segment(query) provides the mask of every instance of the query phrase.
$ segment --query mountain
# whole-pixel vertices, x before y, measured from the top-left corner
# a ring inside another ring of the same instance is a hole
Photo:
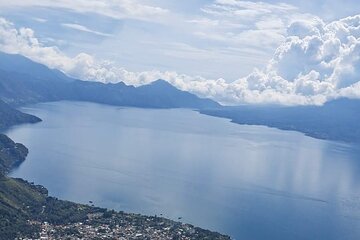
[[[138,87],[137,91],[141,98],[142,97],[144,101],[149,102],[151,107],[162,107],[166,108],[168,104],[176,108],[182,108],[180,107],[189,108],[216,108],[221,106],[219,104],[209,99],[204,99],[200,98],[195,95],[185,91],[181,91],[166,81],[160,79],[149,84]]]
[[[295,106],[291,107],[277,106],[251,106],[225,107],[220,109],[204,110],[199,111],[204,114],[232,119],[233,123],[252,125],[263,125],[284,130],[292,130],[301,132],[309,136],[321,139],[334,140],[348,142],[360,142],[360,131],[359,127],[360,117],[360,99],[348,99],[344,98],[331,101],[321,106]]]
[[[73,80],[60,71],[55,69],[50,69],[44,65],[33,61],[21,55],[15,54],[8,54],[0,51],[0,70],[10,72],[21,74],[28,75],[36,79],[36,78],[40,80],[45,79],[56,81],[71,81]]]
[[[150,108],[189,108],[198,109],[219,107],[219,104],[209,99],[200,98],[193,94],[180,90],[163,80],[156,81],[148,85],[137,87],[127,85],[122,82],[114,84],[110,83],[106,84],[98,82],[83,81],[71,78],[56,70],[50,69],[43,65],[32,61],[20,55],[15,55],[0,53],[0,98],[7,103],[14,105],[51,101],[67,100],[78,101],[86,101],[113,105]]]
[[[0,174],[4,174],[11,170],[13,168],[21,164],[25,159],[28,153],[28,149],[23,145],[19,143],[16,143],[9,138],[5,135],[4,134],[0,134]]]
[[[14,142],[6,136],[0,133],[0,174],[6,173],[11,169],[21,164],[25,159],[28,153],[27,148],[21,144]],[[41,120],[40,118],[21,112],[17,110],[0,100],[0,130],[3,130],[12,126],[19,124],[40,122]]]
[[[0,130],[4,129],[17,124],[30,123],[35,123],[41,121],[39,118],[28,114],[23,113],[13,108],[7,104],[0,100]]]

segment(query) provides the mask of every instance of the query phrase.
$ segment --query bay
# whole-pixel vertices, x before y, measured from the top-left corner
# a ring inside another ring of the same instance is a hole
[[[259,126],[245,126],[232,123],[228,120],[199,114],[195,111],[183,109],[147,109],[127,108],[79,102],[56,102],[33,105],[22,109],[43,119],[39,124],[16,126],[6,133],[13,139],[26,145],[30,151],[28,159],[11,174],[45,186],[51,195],[63,199],[83,203],[93,202],[97,206],[150,215],[159,215],[230,235],[235,239],[360,239],[360,147],[347,144],[314,139],[297,132],[285,131]]]

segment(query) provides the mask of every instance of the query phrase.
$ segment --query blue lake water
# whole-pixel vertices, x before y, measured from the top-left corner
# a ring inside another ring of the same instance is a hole
[[[58,102],[33,105],[22,110],[42,118],[43,122],[32,125],[22,125],[11,129],[6,133],[16,141],[26,144],[30,151],[28,158],[12,175],[43,185],[48,188],[51,195],[63,199],[84,203],[91,201],[98,206],[151,215],[161,215],[173,219],[182,217],[182,221],[231,235],[235,239],[257,240],[270,239],[282,240],[301,239],[360,239],[360,147],[309,138],[300,133],[285,131],[258,126],[245,126],[233,124],[229,120],[202,115],[194,111],[180,109],[164,110],[125,108],[87,103],[71,102]]]

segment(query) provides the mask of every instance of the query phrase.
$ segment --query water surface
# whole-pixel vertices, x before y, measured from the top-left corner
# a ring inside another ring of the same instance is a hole
[[[33,125],[21,125],[9,130],[7,134],[16,141],[23,143],[30,149],[29,158],[11,175],[24,178],[47,187],[51,195],[64,199],[84,203],[92,201],[98,206],[151,215],[161,215],[174,219],[182,217],[182,221],[231,235],[235,239],[274,239],[278,240],[305,239],[360,239],[360,152],[357,147],[339,143],[313,139],[298,133],[257,126],[244,126],[230,123],[229,120],[202,115],[194,111],[181,109],[165,110],[125,108],[78,102],[59,102],[34,105],[23,110],[42,118],[43,122]]]

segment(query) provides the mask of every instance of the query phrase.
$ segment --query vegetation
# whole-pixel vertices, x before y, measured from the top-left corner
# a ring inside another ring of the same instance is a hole
[[[14,179],[1,175],[0,186],[0,239],[14,239],[19,236],[30,237],[36,237],[39,232],[39,227],[35,225],[29,224],[29,221],[49,222],[55,224],[60,224],[84,221],[87,217],[87,214],[100,211],[100,209],[59,200],[58,199],[47,196],[47,191],[44,187],[31,184],[21,179]]]
[[[118,234],[126,236],[139,232],[151,236],[164,234],[164,236],[173,236],[169,239],[204,239],[229,239],[229,237],[213,232],[197,228],[191,225],[178,223],[164,218],[146,216],[135,214],[129,214],[122,212],[109,211],[105,209],[60,200],[47,196],[47,191],[44,187],[31,184],[21,179],[14,179],[1,175],[0,182],[0,239],[33,238],[39,238],[41,230],[41,223],[46,223],[56,229],[55,239],[60,239],[74,235],[83,236],[89,236],[86,229],[90,228],[95,230],[99,233],[107,233],[106,229],[118,229]],[[81,235],[78,230],[79,226],[83,228]]]
[[[38,227],[29,225],[27,221],[30,218],[31,214],[38,212],[39,207],[40,209],[45,198],[35,187],[27,184],[21,180],[17,179],[12,179],[1,175],[0,186],[0,239],[14,239],[20,232],[25,236],[32,236],[39,231]]]

